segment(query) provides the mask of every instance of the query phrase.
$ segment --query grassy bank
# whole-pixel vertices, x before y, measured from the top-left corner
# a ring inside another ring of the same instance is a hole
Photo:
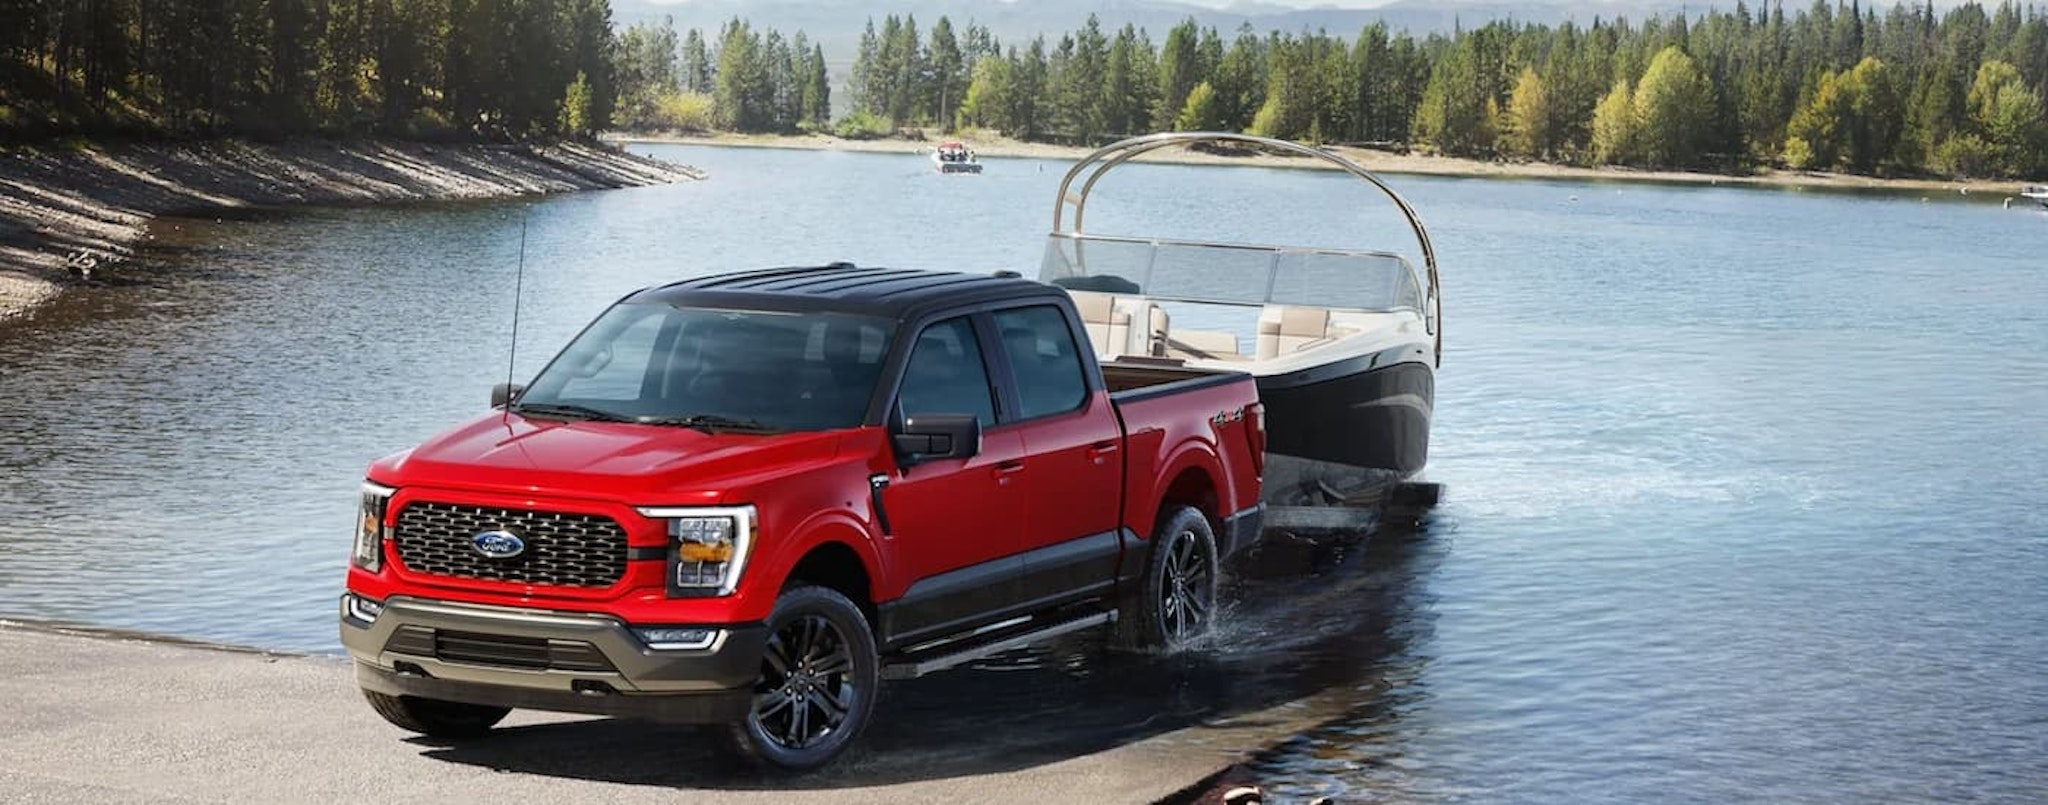
[[[494,197],[659,184],[702,178],[694,169],[591,145],[569,143],[545,146],[435,145],[397,141],[309,141],[275,144],[209,140],[202,142],[0,148],[0,321],[21,315],[66,287],[124,270],[154,216],[235,207]]]
[[[1677,171],[1656,171],[1611,167],[1591,168],[1543,163],[1514,163],[1409,154],[1339,146],[1329,149],[1374,172],[1456,177],[1630,181],[1665,183],[1884,190],[1953,195],[1964,193],[1994,199],[2015,195],[2019,184],[2009,181],[1902,179],[1817,172],[1766,170],[1755,174],[1733,175]],[[921,141],[902,139],[850,140],[824,135],[753,135],[720,133],[701,135],[621,134],[609,136],[612,141],[857,151],[892,153],[917,153],[931,149],[936,140]],[[1074,161],[1094,149],[1013,140],[997,136],[964,135],[960,138],[984,156]],[[1183,164],[1242,165],[1269,167],[1325,167],[1308,159],[1272,156],[1226,156],[1180,149],[1150,154],[1142,160]]]

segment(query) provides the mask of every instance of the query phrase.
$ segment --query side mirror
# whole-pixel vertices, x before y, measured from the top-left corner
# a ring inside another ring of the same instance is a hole
[[[980,453],[981,429],[977,418],[973,415],[955,414],[924,414],[906,417],[901,427],[892,434],[892,443],[898,455],[909,461],[949,458],[968,458]]]
[[[525,387],[519,384],[501,383],[494,386],[491,393],[491,408],[502,408],[524,391]]]

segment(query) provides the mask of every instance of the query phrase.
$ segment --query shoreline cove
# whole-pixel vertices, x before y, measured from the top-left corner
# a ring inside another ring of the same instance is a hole
[[[96,272],[117,272],[149,236],[149,223],[158,216],[202,213],[227,209],[328,204],[493,198],[665,184],[706,178],[700,170],[599,145],[566,142],[540,146],[491,144],[434,144],[394,140],[298,141],[274,144],[221,140],[183,143],[92,144],[81,148],[58,146],[0,147],[0,322],[23,318],[68,289],[90,285]]]
[[[1650,183],[1673,185],[1730,185],[1765,188],[1885,191],[1970,196],[1991,201],[2017,195],[2019,181],[1888,178],[1809,171],[1766,170],[1748,175],[1606,167],[1593,168],[1538,162],[1496,162],[1466,158],[1404,154],[1350,146],[1330,146],[1330,150],[1375,173],[1408,174],[1454,178],[1517,179]],[[1093,148],[1021,141],[999,136],[961,133],[928,140],[893,138],[854,140],[821,134],[801,135],[614,133],[601,137],[606,142],[620,144],[660,144],[914,154],[923,154],[944,139],[965,141],[978,156],[1073,161],[1093,152]],[[1315,169],[1330,168],[1307,159],[1271,155],[1233,156],[1173,149],[1144,155],[1139,161],[1173,164]]]

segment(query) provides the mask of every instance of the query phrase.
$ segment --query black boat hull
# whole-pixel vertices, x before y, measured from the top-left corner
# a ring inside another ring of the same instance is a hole
[[[1434,369],[1426,348],[1412,345],[1295,372],[1258,378],[1261,400],[1266,410],[1268,451],[1267,502],[1290,505],[1353,502],[1370,497],[1420,472],[1427,463],[1434,394]]]

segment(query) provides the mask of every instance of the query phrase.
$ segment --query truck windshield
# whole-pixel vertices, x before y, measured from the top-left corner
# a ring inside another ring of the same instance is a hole
[[[835,429],[860,425],[878,379],[893,323],[883,319],[850,315],[678,307],[657,303],[625,303],[612,307],[565,348],[519,397],[515,410],[528,415],[701,426],[731,430],[780,431]]]

